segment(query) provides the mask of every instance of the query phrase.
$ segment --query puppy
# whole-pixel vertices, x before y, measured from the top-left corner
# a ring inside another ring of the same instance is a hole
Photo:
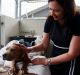
[[[6,53],[3,54],[3,59],[5,60],[12,61],[13,62],[12,67],[10,71],[11,75],[36,75],[37,74],[29,73],[28,72],[28,68],[27,70],[28,65],[31,61],[28,57],[26,51],[25,53],[25,49],[26,49],[24,45],[18,44],[17,45],[16,41],[12,41],[9,43],[8,44],[6,47]],[[22,70],[21,74],[19,74],[19,72],[20,70],[18,65],[17,64],[18,62],[22,62],[21,72]]]

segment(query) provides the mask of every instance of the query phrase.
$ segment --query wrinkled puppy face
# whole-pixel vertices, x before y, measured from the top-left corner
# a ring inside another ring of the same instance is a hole
[[[22,51],[19,45],[13,43],[11,46],[6,47],[6,53],[3,54],[3,59],[6,60],[10,61],[18,59],[19,57],[22,53]]]

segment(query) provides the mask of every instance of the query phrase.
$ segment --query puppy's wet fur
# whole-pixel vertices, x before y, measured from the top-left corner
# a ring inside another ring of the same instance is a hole
[[[22,45],[21,44],[17,44],[13,43],[12,45],[6,48],[6,52],[7,53],[3,54],[3,59],[6,60],[14,62],[13,63],[12,67],[10,71],[10,75],[37,75],[38,74],[28,73],[27,65],[28,67],[28,65],[31,61],[28,57],[27,53],[25,52],[26,48]],[[20,69],[19,68],[17,64],[18,62],[22,62],[21,72],[22,70],[21,74],[19,74]]]

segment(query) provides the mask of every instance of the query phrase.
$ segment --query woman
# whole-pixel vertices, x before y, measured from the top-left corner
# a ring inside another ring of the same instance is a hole
[[[41,43],[41,44],[36,45],[31,47],[29,47],[25,50],[29,52],[33,50],[38,51],[45,49],[46,50],[48,46],[50,39],[52,40],[54,44],[53,49],[51,55],[51,57],[46,59],[37,58],[32,61],[34,63],[32,64],[37,64],[50,65],[50,67],[51,75],[60,75],[58,74],[63,75],[80,75],[79,71],[80,67],[80,61],[79,63],[80,59],[79,57],[80,53],[80,17],[79,13],[76,13],[75,9],[75,5],[74,0],[49,0],[48,3],[49,7],[50,15],[47,19],[45,23],[44,30],[43,39]]]

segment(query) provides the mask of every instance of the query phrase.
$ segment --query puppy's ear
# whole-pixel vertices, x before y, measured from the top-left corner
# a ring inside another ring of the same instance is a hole
[[[18,48],[25,52],[26,52],[26,46],[25,46],[21,44],[15,44]]]

